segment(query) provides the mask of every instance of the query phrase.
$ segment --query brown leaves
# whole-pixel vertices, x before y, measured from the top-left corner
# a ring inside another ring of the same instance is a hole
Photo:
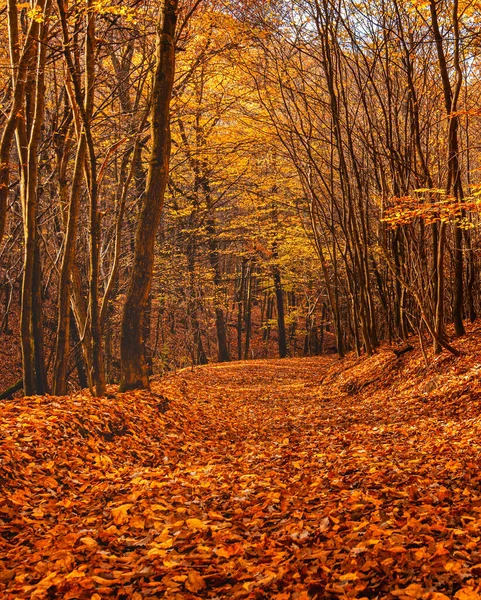
[[[186,520],[187,525],[189,529],[198,530],[202,530],[207,528],[207,526],[204,522],[199,519],[195,518],[191,518]]]
[[[132,503],[128,503],[112,509],[112,514],[113,520],[116,525],[121,525],[129,521],[128,511],[133,505]]]
[[[188,572],[187,579],[185,583],[185,588],[189,591],[194,593],[198,593],[206,587],[206,584],[203,578],[197,571],[192,570]]]
[[[92,538],[93,537],[87,536],[85,536],[79,539],[85,545],[91,548],[96,548],[98,545],[97,541]]]
[[[480,600],[481,484],[476,441],[481,433],[480,406],[471,400],[478,377],[469,378],[470,365],[463,370],[463,405],[459,406],[458,380],[445,371],[440,386],[426,394],[416,389],[435,375],[421,372],[414,352],[412,372],[395,373],[392,353],[381,353],[367,361],[346,360],[339,372],[340,363],[317,359],[240,363],[204,368],[183,374],[163,380],[157,389],[169,397],[169,411],[159,414],[155,398],[145,393],[118,395],[116,402],[86,397],[25,399],[2,405],[3,433],[1,452],[6,482],[0,510],[0,596],[8,598],[49,598],[83,599],[171,597],[176,598],[276,598],[280,600],[371,597],[434,600]],[[355,395],[346,391],[345,381],[361,382]],[[325,371],[324,386],[317,384],[320,369]]]

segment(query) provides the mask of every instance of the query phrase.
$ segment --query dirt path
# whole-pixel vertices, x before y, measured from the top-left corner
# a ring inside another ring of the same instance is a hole
[[[186,370],[154,383],[152,395],[140,393],[99,400],[86,397],[29,399],[4,404],[0,410],[4,426],[1,454],[5,477],[0,512],[0,597],[5,598],[193,598],[275,598],[279,600],[317,598],[410,598],[475,600],[481,598],[481,507],[479,402],[417,396],[391,397],[381,382],[363,388],[354,376],[336,375],[338,364],[330,359],[296,359],[280,361],[254,361]],[[390,357],[382,357],[364,382],[374,380],[381,367],[389,373]]]

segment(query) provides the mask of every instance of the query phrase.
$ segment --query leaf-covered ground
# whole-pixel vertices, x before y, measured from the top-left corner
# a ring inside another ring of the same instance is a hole
[[[426,367],[418,351],[399,358],[384,350],[371,359],[300,359],[244,362],[186,370],[154,383],[152,393],[118,394],[106,399],[93,399],[85,395],[18,399],[0,404],[0,598],[130,599],[153,598],[273,598],[279,600],[317,598],[481,599],[481,413],[479,337],[474,334],[459,342],[469,353],[461,359],[443,355]]]

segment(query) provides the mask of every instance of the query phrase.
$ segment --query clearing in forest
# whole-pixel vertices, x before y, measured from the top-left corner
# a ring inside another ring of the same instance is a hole
[[[444,357],[426,368],[418,355],[397,359],[391,352],[382,352],[371,359],[340,361],[324,358],[242,362],[186,370],[154,382],[152,393],[130,393],[97,400],[81,394],[66,398],[30,397],[1,404],[0,598],[28,598],[134,598],[271,598],[280,600],[318,598],[411,598],[472,600],[481,597],[481,506],[479,365],[464,358]]]

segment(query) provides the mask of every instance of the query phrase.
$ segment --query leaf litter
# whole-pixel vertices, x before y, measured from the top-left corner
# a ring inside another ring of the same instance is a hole
[[[398,359],[386,350],[369,359],[318,358],[239,362],[185,370],[153,382],[152,392],[112,393],[110,398],[96,399],[83,392],[69,397],[31,397],[5,402],[0,405],[0,598],[130,599],[269,598],[280,600],[319,598],[481,599],[481,390],[476,352],[480,339],[468,335],[463,357],[439,357],[426,367],[418,351]]]

